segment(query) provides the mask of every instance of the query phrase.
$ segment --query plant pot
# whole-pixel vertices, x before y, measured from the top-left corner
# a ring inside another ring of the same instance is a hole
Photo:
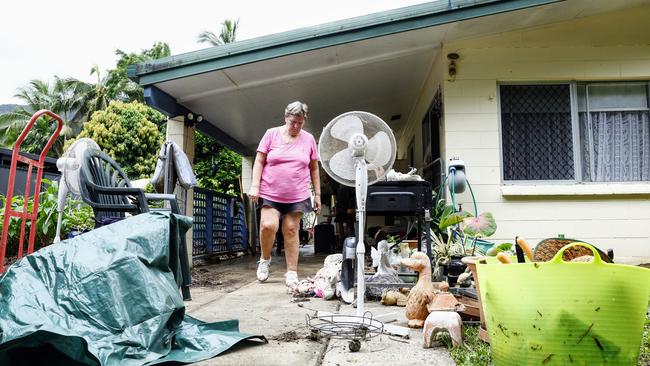
[[[452,256],[450,260],[446,263],[442,265],[442,272],[444,276],[446,276],[448,284],[451,287],[455,285],[459,276],[465,271],[467,265],[462,262],[462,256]]]
[[[476,290],[478,301],[480,319],[479,338],[485,342],[489,343],[489,335],[487,331],[483,309],[477,271],[476,266],[477,262],[485,259],[485,257],[479,256],[470,256],[462,258],[462,262],[465,263],[470,270],[472,274],[473,280]]]
[[[417,249],[418,245],[418,240],[403,240],[402,243],[407,243],[410,249]]]

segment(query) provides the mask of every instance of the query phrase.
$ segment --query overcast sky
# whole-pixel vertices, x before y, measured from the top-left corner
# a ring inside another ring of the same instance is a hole
[[[101,70],[114,68],[116,60],[114,50],[118,48],[130,53],[151,47],[155,41],[168,42],[174,55],[207,47],[196,42],[197,36],[203,30],[219,31],[221,22],[225,19],[241,19],[236,39],[241,40],[376,12],[427,2],[427,0],[340,0],[302,1],[284,0],[262,1],[240,0],[229,1],[163,0],[150,1],[140,0],[85,1],[77,0],[14,0],[2,2],[2,19],[0,23],[0,104],[20,102],[13,97],[17,88],[25,86],[31,79],[52,80],[54,75],[91,81],[89,74],[93,65],[98,64]]]

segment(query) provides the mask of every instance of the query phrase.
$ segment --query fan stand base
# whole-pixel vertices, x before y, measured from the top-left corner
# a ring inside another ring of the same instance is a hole
[[[349,288],[351,289],[345,289],[340,283],[338,284],[337,285],[337,291],[339,294],[342,301],[346,304],[350,304],[354,303],[355,299],[356,290],[355,287]]]
[[[394,312],[384,314],[375,316],[373,314],[373,319],[380,321],[384,323],[383,332],[385,334],[393,335],[403,337],[409,337],[409,328],[390,324],[385,324],[397,320],[397,314]],[[316,317],[338,315],[330,312],[322,311],[317,311]],[[351,322],[359,321],[359,317],[355,316],[351,316],[343,320]]]

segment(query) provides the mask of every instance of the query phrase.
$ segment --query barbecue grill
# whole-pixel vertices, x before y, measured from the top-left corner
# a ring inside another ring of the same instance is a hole
[[[369,215],[392,215],[415,216],[417,223],[418,250],[421,251],[421,240],[420,223],[423,218],[426,225],[425,232],[425,236],[427,244],[427,254],[431,259],[431,253],[429,223],[429,210],[433,207],[432,187],[431,183],[424,181],[384,181],[368,186],[366,205],[366,213]]]

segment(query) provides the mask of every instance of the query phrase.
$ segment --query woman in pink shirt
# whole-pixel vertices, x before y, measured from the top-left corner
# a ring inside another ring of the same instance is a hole
[[[288,105],[285,110],[283,126],[268,129],[259,144],[253,169],[252,184],[248,194],[261,208],[260,230],[261,254],[256,276],[260,282],[266,281],[269,275],[269,267],[271,260],[271,252],[279,225],[280,217],[282,217],[282,232],[284,236],[286,267],[285,281],[287,286],[292,287],[298,283],[297,268],[298,264],[299,240],[298,235],[302,214],[314,210],[317,214],[320,209],[320,185],[316,142],[313,136],[302,129],[308,114],[308,106],[297,101]],[[314,205],[312,209],[310,183],[314,186]]]

